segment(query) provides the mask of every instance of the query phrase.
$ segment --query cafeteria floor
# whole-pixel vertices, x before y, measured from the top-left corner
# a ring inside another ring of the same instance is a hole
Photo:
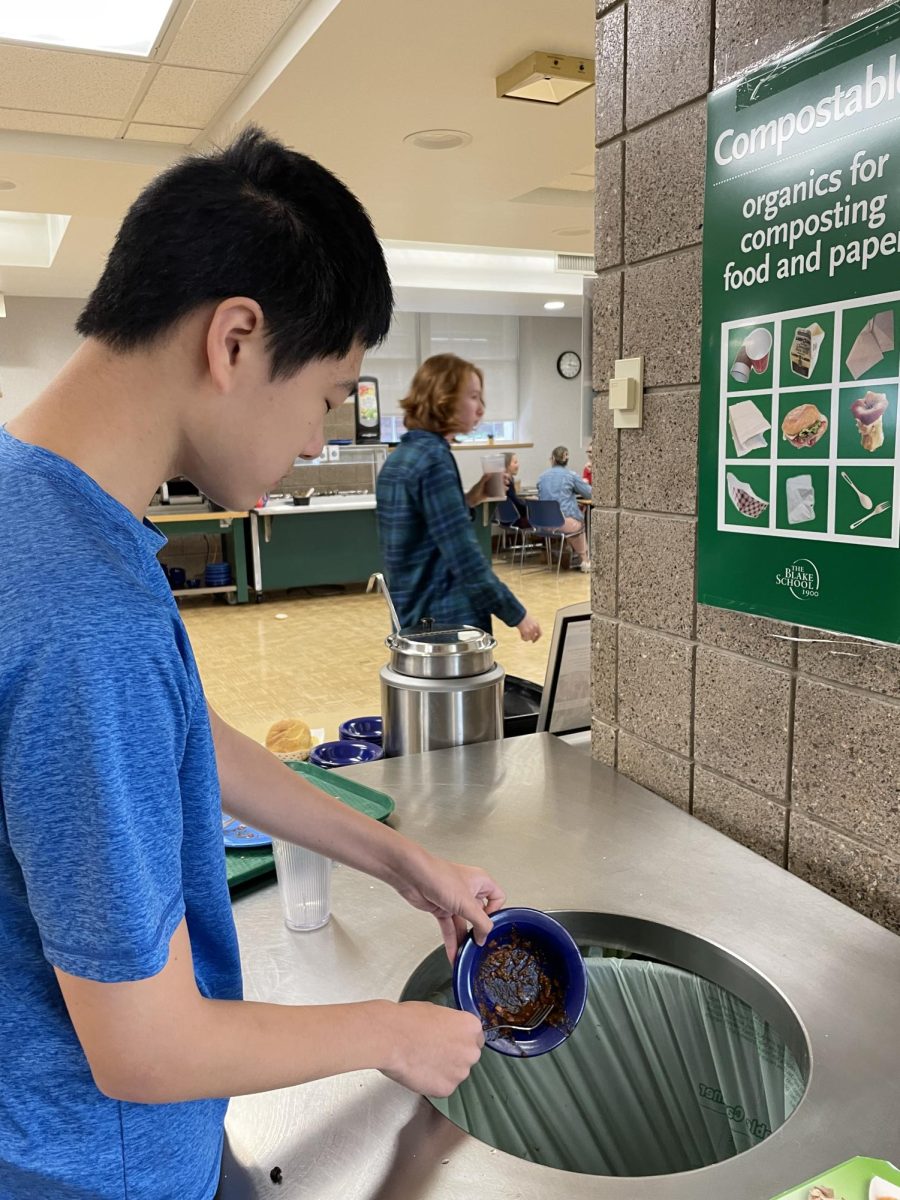
[[[302,591],[268,595],[263,603],[231,606],[203,598],[182,602],[181,609],[211,705],[232,725],[262,742],[271,723],[285,717],[300,717],[313,729],[323,730],[326,738],[337,737],[337,725],[346,718],[380,712],[379,670],[388,659],[383,640],[389,631],[388,609],[381,594],[365,594],[361,587],[325,598]],[[543,683],[556,610],[589,599],[590,577],[577,571],[552,572],[527,563],[524,572],[496,560],[495,570],[542,625],[543,636],[537,644],[525,644],[515,630],[495,622],[498,645],[495,655],[508,673]]]

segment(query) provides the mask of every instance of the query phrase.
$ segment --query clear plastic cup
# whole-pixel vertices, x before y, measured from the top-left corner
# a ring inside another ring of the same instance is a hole
[[[481,461],[483,474],[486,478],[485,493],[488,497],[500,499],[504,498],[506,493],[503,481],[503,475],[505,464],[505,458],[503,453],[490,453],[482,456]]]
[[[294,931],[310,931],[324,926],[331,917],[331,885],[332,863],[330,859],[308,849],[273,838],[273,848],[279,892],[286,927]]]

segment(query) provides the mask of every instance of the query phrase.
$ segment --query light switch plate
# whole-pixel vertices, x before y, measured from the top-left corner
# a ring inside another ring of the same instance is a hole
[[[614,427],[618,429],[641,429],[643,422],[643,355],[616,361],[614,378],[610,380],[610,406],[614,415]],[[622,389],[620,381],[631,381],[628,387],[628,394],[633,397],[634,403],[629,408],[613,407],[613,391],[620,394]]]
[[[615,412],[620,411],[626,411],[633,407],[635,390],[633,380],[626,378],[614,378],[609,379],[609,408]]]

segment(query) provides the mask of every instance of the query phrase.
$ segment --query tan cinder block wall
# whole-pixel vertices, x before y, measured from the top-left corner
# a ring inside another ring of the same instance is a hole
[[[838,0],[619,0],[600,4],[597,14],[596,267],[593,376],[595,392],[593,565],[593,756],[892,929],[900,930],[900,649],[787,639],[819,634],[695,604],[696,474],[706,93],[772,53],[847,23],[876,5]],[[643,431],[618,434],[612,429],[606,392],[615,357],[645,355],[645,421]]]

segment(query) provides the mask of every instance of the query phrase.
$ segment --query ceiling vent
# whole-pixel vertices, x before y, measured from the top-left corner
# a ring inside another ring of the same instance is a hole
[[[571,253],[556,253],[556,271],[561,272],[576,272],[580,274],[593,274],[595,269],[594,259],[592,255]]]

